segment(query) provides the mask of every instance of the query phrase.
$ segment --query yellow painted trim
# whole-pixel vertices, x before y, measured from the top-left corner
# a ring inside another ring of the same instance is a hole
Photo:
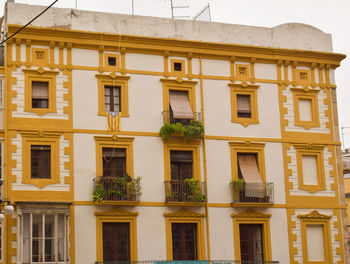
[[[48,49],[44,48],[32,48],[32,65],[41,66],[47,66],[48,64]],[[43,54],[43,58],[42,60],[38,60],[36,53],[41,53]]]
[[[137,223],[136,218],[138,213],[129,213],[125,211],[119,211],[119,214],[117,209],[113,212],[101,213],[95,213],[96,217],[96,253],[97,259],[95,260],[102,262],[103,260],[103,223],[129,223],[129,228],[130,250],[130,261],[138,261],[137,252]]]
[[[116,72],[120,68],[119,57],[117,54],[105,53],[104,54],[104,67],[105,71]],[[115,58],[116,60],[116,66],[112,66],[108,65],[108,58]]]
[[[170,152],[171,150],[188,151],[192,151],[192,157],[193,161],[192,166],[192,175],[194,179],[196,179],[201,180],[200,163],[200,141],[190,140],[186,140],[186,142],[180,139],[171,139],[164,142],[164,180],[167,181],[171,180],[171,171]]]
[[[323,150],[321,149],[306,149],[302,148],[302,149],[298,148],[295,144],[294,148],[296,149],[297,168],[298,174],[298,187],[300,190],[304,190],[309,192],[312,194],[326,189],[325,177],[324,166],[324,157]],[[303,168],[302,159],[303,156],[312,156],[316,157],[317,171],[317,180],[318,184],[314,185],[310,185],[304,184]]]
[[[262,226],[263,251],[264,257],[264,261],[272,261],[271,235],[270,234],[270,220],[271,214],[263,214],[250,210],[247,211],[240,214],[232,214],[231,216],[233,219],[233,234],[235,243],[234,244],[235,260],[241,260],[241,246],[239,242],[240,240],[240,231],[239,224],[261,224]]]
[[[102,152],[102,148],[106,147],[109,148],[122,148],[126,150],[126,173],[127,173],[132,177],[134,176],[134,172],[133,149],[133,144],[134,138],[112,137],[103,137],[95,136],[96,152],[96,178],[101,177],[103,174],[103,165]]]
[[[51,70],[52,70],[56,67],[54,67],[55,63],[55,42],[53,41],[50,42],[50,47],[49,51],[50,55],[49,56],[49,65]]]
[[[128,117],[129,115],[129,110],[128,87],[128,81],[130,77],[131,76],[118,76],[113,71],[110,75],[106,75],[98,74],[95,75],[98,80],[98,115],[103,116],[107,116],[107,112],[105,111],[104,98],[104,88],[106,85],[115,86],[119,86],[120,88],[120,94],[121,112],[121,116],[124,117]]]
[[[249,80],[249,65],[245,64],[235,64],[235,71],[236,73],[235,78],[236,80],[247,81]]]
[[[300,218],[301,237],[302,245],[303,263],[308,264],[326,264],[331,263],[333,259],[332,254],[332,246],[331,239],[330,226],[329,219],[315,218]],[[311,226],[312,225],[321,225],[323,230],[324,255],[324,261],[310,261],[309,262],[308,257],[307,236],[306,233],[307,226]]]
[[[60,164],[59,149],[59,139],[60,135],[52,134],[54,135],[49,135],[45,137],[40,137],[39,135],[31,134],[21,133],[22,139],[22,184],[31,184],[41,189],[48,185],[60,183],[60,169],[58,165]],[[51,147],[51,179],[31,179],[31,145],[45,145]]]
[[[23,69],[25,76],[25,102],[24,111],[36,113],[37,115],[41,116],[48,113],[56,113],[56,75],[59,73],[56,71],[47,71],[40,68],[37,70]],[[32,82],[35,81],[48,82],[49,96],[48,104],[48,108],[32,108]]]
[[[31,64],[31,52],[30,54],[31,48],[31,41],[32,40],[28,39],[26,41],[26,67],[28,67],[29,68]]]
[[[313,127],[319,127],[320,125],[319,117],[318,96],[317,94],[319,90],[306,90],[305,92],[302,90],[297,89],[297,90],[292,89],[293,93],[294,114],[295,122],[295,126],[299,126],[303,127],[307,130],[308,130]],[[299,100],[310,100],[311,104],[311,121],[302,121],[300,118],[299,104]]]
[[[311,85],[310,80],[310,72],[309,70],[301,69],[297,69],[296,72],[296,80],[297,85],[308,86],[310,86]]]
[[[172,223],[193,223],[197,224],[197,256],[198,260],[204,260],[207,258],[205,257],[204,230],[203,215],[191,213],[186,211],[180,211],[179,213],[171,214],[164,213],[165,220],[166,234],[166,249],[167,249],[166,253],[168,262],[173,260],[172,236]]]
[[[227,85],[230,87],[231,105],[231,122],[234,123],[239,123],[245,127],[246,127],[251,124],[257,124],[259,123],[258,112],[257,89],[260,86],[256,85],[242,85],[230,83]],[[251,118],[246,118],[238,117],[237,110],[237,95],[249,95],[250,97]]]
[[[177,75],[184,75],[185,73],[185,60],[171,59],[170,58],[171,69],[171,73]],[[181,71],[175,71],[175,69],[174,64],[176,63],[180,63],[181,65]]]
[[[264,143],[260,143],[248,142],[250,143],[242,142],[229,142],[231,159],[231,175],[232,179],[237,179],[238,177],[237,155],[239,153],[250,153],[257,154],[257,159],[259,171],[262,178],[263,182],[266,182],[265,164],[265,160],[264,149],[265,145]]]
[[[18,38],[14,41],[16,41],[16,66],[17,68],[20,67],[21,59],[21,39]]]

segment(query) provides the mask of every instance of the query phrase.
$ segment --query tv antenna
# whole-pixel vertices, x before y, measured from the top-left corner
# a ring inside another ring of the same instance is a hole
[[[171,4],[171,12],[173,20],[175,18],[189,18],[189,16],[174,16],[174,9],[178,9],[189,8],[189,6],[174,6],[173,1],[174,0],[170,0]]]

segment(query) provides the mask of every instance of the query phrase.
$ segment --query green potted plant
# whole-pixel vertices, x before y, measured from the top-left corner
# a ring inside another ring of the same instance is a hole
[[[200,181],[196,179],[190,178],[191,179],[186,179],[185,182],[187,185],[189,189],[190,195],[189,194],[189,199],[194,202],[204,202],[206,198],[206,197],[202,192],[200,184]]]
[[[184,126],[184,125],[180,123],[170,124],[164,124],[160,130],[160,134],[163,139],[163,140],[167,140],[172,136],[178,136],[186,138],[193,138],[197,137],[198,138],[202,138],[204,135],[204,128],[201,122],[200,121],[192,120],[189,125]]]
[[[106,192],[103,186],[101,185],[97,185],[94,190],[92,196],[92,201],[96,204],[100,204],[104,200],[106,196]]]
[[[238,178],[234,178],[236,179],[232,179],[230,183],[234,188],[235,186],[235,189],[239,191],[243,190],[244,186],[244,179]]]
[[[142,177],[140,176],[139,176],[134,179],[134,180],[130,182],[129,186],[129,190],[130,200],[132,201],[136,201],[136,199],[142,195],[142,190],[141,181]]]

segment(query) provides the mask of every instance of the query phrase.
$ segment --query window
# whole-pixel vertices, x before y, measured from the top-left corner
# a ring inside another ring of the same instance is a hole
[[[263,226],[260,224],[239,224],[240,238],[241,257],[241,261],[246,261],[250,263],[262,263],[264,260],[263,249],[263,245],[262,230]]]
[[[185,180],[192,178],[192,165],[193,167],[192,151],[180,151],[170,150],[171,173],[171,177],[170,186],[171,191],[170,195],[172,196],[167,199],[169,201],[190,201],[191,194],[187,184]]]
[[[308,214],[304,215],[297,215],[300,220],[301,239],[302,245],[303,263],[310,264],[316,263],[321,264],[331,263],[332,257],[332,249],[330,229],[330,220],[331,216],[319,214],[315,209],[314,211]]]
[[[52,113],[56,112],[56,76],[59,72],[51,71],[47,71],[39,72],[35,70],[27,69],[22,69],[25,73],[25,105],[24,110],[28,112],[32,112],[39,115],[43,115],[48,113]]]
[[[204,231],[203,219],[204,215],[182,210],[182,211],[170,213],[164,213],[166,224],[167,259],[168,261],[179,260],[205,260]]]
[[[41,189],[50,184],[55,184],[60,183],[60,174],[59,139],[61,135],[56,133],[48,133],[43,137],[39,137],[38,133],[25,132],[21,133],[23,142],[22,145],[22,155],[23,159],[22,161],[23,167],[22,184],[31,184]]]
[[[67,214],[60,212],[56,213],[21,213],[19,216],[21,223],[20,228],[19,228],[22,240],[20,245],[22,254],[18,257],[23,259],[21,259],[20,263],[48,263],[69,262],[69,247],[68,249],[69,241],[68,231],[69,222]]]
[[[237,117],[242,118],[250,118],[251,116],[251,104],[250,95],[238,94],[236,99],[237,101]]]
[[[172,223],[172,240],[173,256],[173,260],[198,260],[197,253],[197,223]]]
[[[48,82],[44,82],[32,81],[32,108],[48,108],[49,106],[49,84]]]
[[[107,116],[107,112],[117,112],[117,111],[121,112],[121,116],[125,117],[129,116],[128,97],[128,82],[129,76],[117,76],[113,72],[109,75],[96,74],[96,78],[98,79],[98,115],[103,116]]]
[[[304,190],[313,193],[324,190],[326,189],[325,180],[324,168],[323,153],[323,146],[317,147],[310,149],[306,146],[297,145],[293,147],[296,149],[297,162],[298,172],[298,186],[300,190]]]
[[[232,214],[231,216],[233,219],[233,229],[234,241],[240,241],[234,244],[235,252],[235,258],[240,260],[245,263],[263,263],[264,261],[268,262],[272,261],[272,256],[270,232],[270,220],[271,214],[266,214],[260,213],[250,209],[250,210],[237,214]]]
[[[121,107],[120,96],[120,87],[110,86],[105,86],[104,90],[105,102],[105,111],[108,112],[120,112]]]
[[[104,62],[106,71],[115,71],[117,70],[119,66],[118,55],[116,54],[105,53],[104,56],[105,64]]]
[[[108,148],[103,148],[102,150],[103,164],[103,176],[106,177],[122,177],[125,175],[126,171],[126,149]]]
[[[103,261],[123,261],[127,262],[130,261],[130,223],[120,223],[112,222],[114,223],[102,222],[103,236]]]
[[[318,102],[318,98],[317,94],[318,90],[309,90],[307,93],[303,90],[295,88],[297,89],[293,89],[294,116],[295,120],[295,126],[303,127],[307,130],[313,127],[320,127],[319,117]]]
[[[116,208],[114,208],[109,211],[95,212],[96,220],[96,231],[97,251],[96,255],[97,259],[96,262],[101,262],[116,263],[119,261],[127,263],[130,261],[135,262],[137,261],[137,249],[136,218],[138,214],[137,212],[122,211]]]
[[[190,105],[188,97],[188,92],[186,91],[174,91],[170,90],[169,93],[170,107],[169,105],[170,111],[170,123],[179,123],[177,122],[184,124],[184,125],[189,124],[190,120],[193,120],[194,117],[193,112]]]
[[[164,123],[176,122],[180,122],[184,124],[188,124],[192,120],[194,119],[194,114],[196,111],[195,88],[196,82],[192,81],[183,81],[179,84],[176,80],[162,79],[161,80],[163,83],[163,105]]]
[[[50,179],[51,177],[51,146],[41,145],[32,145],[31,148],[31,178],[34,179]]]
[[[171,72],[173,73],[182,74],[180,73],[185,74],[185,61],[183,60],[176,60],[172,59],[170,60],[171,62]]]
[[[230,83],[229,86],[230,86],[231,100],[231,122],[235,123],[239,123],[245,127],[251,124],[255,124],[259,123],[258,116],[257,90],[259,86],[255,85],[248,85],[244,87],[239,84]]]

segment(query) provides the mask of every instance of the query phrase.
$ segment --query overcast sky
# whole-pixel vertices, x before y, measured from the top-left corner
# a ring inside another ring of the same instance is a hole
[[[350,35],[349,31],[350,21],[350,0],[242,0],[173,0],[175,6],[190,6],[187,8],[175,9],[175,15],[192,17],[208,3],[210,4],[212,21],[235,24],[239,24],[268,27],[273,27],[277,25],[292,22],[305,23],[316,27],[327,33],[331,33],[333,38],[333,46],[334,52],[350,55]],[[339,112],[340,127],[349,127],[344,129],[344,139],[345,147],[350,147],[350,58],[346,58],[341,65],[336,71],[336,78]],[[100,0],[96,1],[88,0],[59,0],[54,6],[59,7],[75,8],[77,3],[78,9],[107,12],[131,14],[132,10],[132,0]],[[165,17],[171,17],[170,0],[134,0],[134,14],[141,15]],[[15,2],[22,3],[40,5],[50,5],[54,0],[15,0]],[[2,17],[5,0],[0,0],[0,14]]]

